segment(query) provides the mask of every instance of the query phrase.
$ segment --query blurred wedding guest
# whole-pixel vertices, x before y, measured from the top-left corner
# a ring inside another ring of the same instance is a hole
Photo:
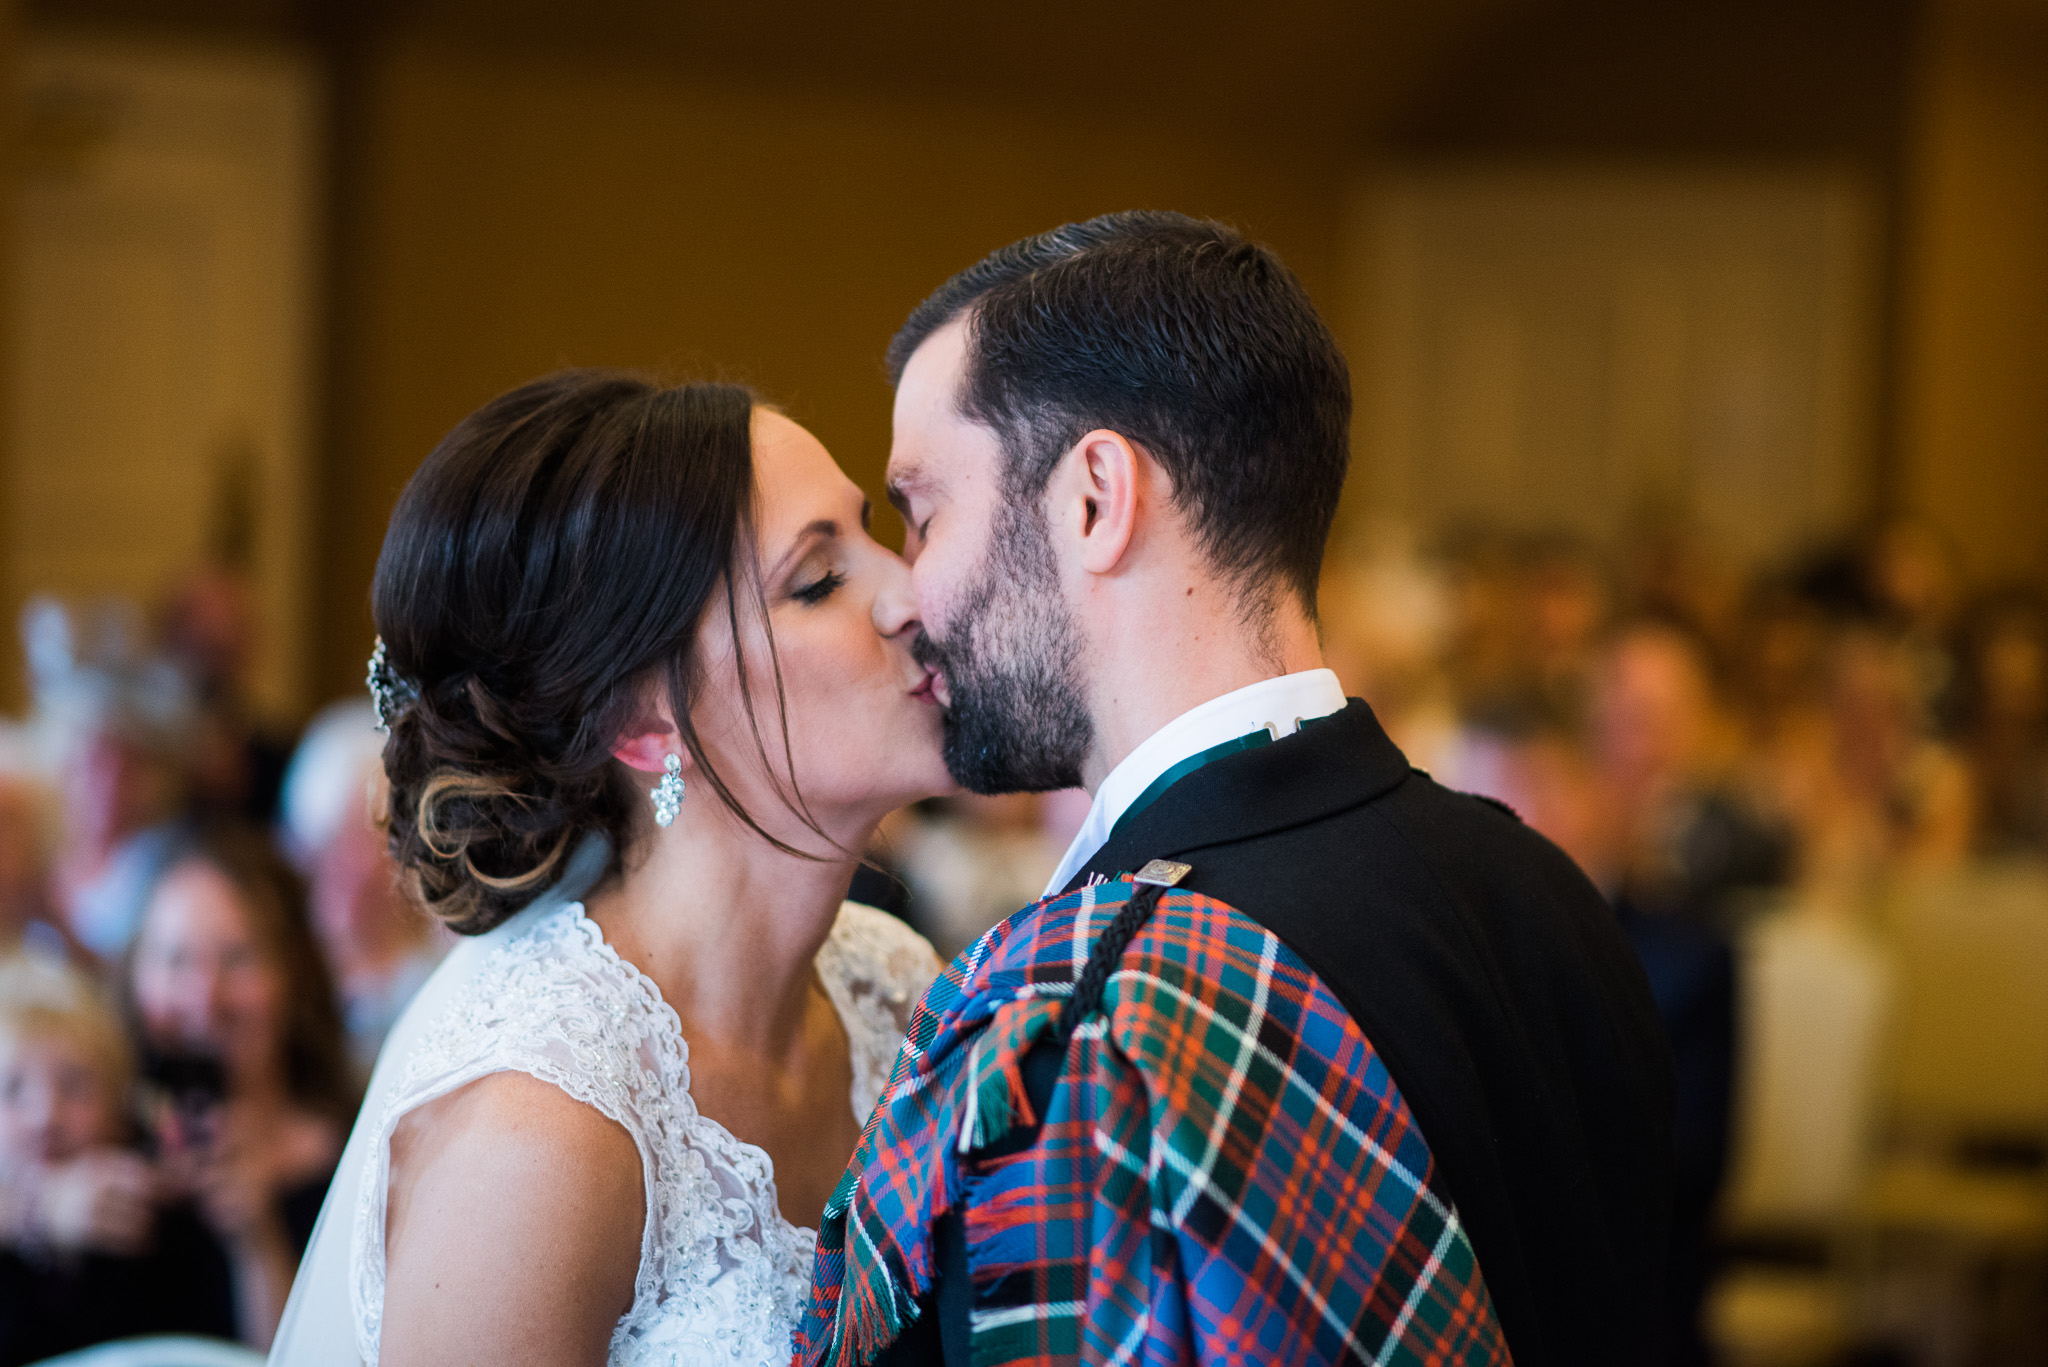
[[[1453,593],[1440,567],[1417,554],[1410,539],[1398,528],[1381,528],[1361,544],[1329,557],[1318,594],[1325,660],[1350,694],[1364,698],[1396,744],[1419,768],[1435,770],[1458,737],[1458,702],[1443,663],[1453,625]]]
[[[0,978],[19,965],[63,966],[71,948],[59,927],[49,896],[49,853],[52,837],[54,799],[34,779],[0,768]]]
[[[1562,849],[1611,900],[1616,889],[1621,866],[1620,829],[1612,799],[1582,741],[1565,728],[1532,715],[1502,719],[1473,731],[1470,770],[1476,780],[1473,790],[1507,803],[1524,822]]]
[[[132,1063],[117,1015],[84,980],[58,976],[30,984],[15,976],[0,987],[0,1367],[12,1367],[115,1338],[156,1332],[232,1336],[235,1326],[223,1285],[209,1272],[206,1235],[193,1220],[159,1212],[153,1166],[133,1148],[126,1106]]]
[[[1789,841],[1736,780],[1736,732],[1720,700],[1711,647],[1681,622],[1651,617],[1627,622],[1612,635],[1597,665],[1591,712],[1592,751],[1616,824],[1617,866],[1610,891],[1615,900],[1652,917],[1674,917],[1699,926],[1725,929],[1740,915],[1744,893],[1779,885],[1789,876]]]
[[[1784,882],[1790,865],[1787,837],[1760,814],[1734,781],[1731,726],[1719,699],[1710,647],[1693,631],[1679,622],[1643,617],[1614,632],[1597,666],[1592,707],[1592,771],[1612,824],[1610,897],[1647,977],[1672,1049],[1676,1075],[1676,1187],[1666,1285],[1662,1362],[1703,1365],[1709,1360],[1698,1317],[1713,1265],[1712,1223],[1727,1165],[1734,1071],[1736,978],[1731,930],[1753,894]]]
[[[885,828],[886,842],[910,891],[916,928],[927,937],[943,959],[957,955],[1004,918],[1039,899],[1072,834],[1048,828],[1046,794],[1022,793],[988,796],[963,794],[918,805]]]
[[[1960,669],[1953,649],[1954,631],[1963,602],[1962,579],[1953,546],[1937,528],[1917,518],[1899,517],[1881,523],[1870,532],[1863,553],[1863,571],[1872,603],[1881,619],[1895,632],[1914,685],[1931,722],[1951,713],[1955,705]]]
[[[1521,610],[1519,569],[1513,545],[1507,537],[1480,531],[1471,531],[1449,538],[1443,559],[1449,588],[1450,617],[1443,656],[1459,712],[1466,717],[1494,715],[1516,706],[1525,690],[1520,647],[1524,639],[1517,619]]]
[[[1936,736],[1926,693],[1912,647],[1894,629],[1866,620],[1837,624],[1826,647],[1822,704],[1802,725],[1788,729],[1764,760],[1780,806],[1796,829],[1801,903],[1818,911],[1853,918],[1866,912],[1876,883],[1896,868],[1946,865],[1966,856],[1972,842],[1976,806],[1969,775],[1959,756]]]
[[[91,953],[108,962],[121,956],[133,933],[140,908],[176,838],[185,795],[184,777],[193,716],[189,691],[177,670],[140,652],[133,614],[118,603],[101,603],[75,612],[45,598],[28,605],[22,627],[35,693],[36,722],[47,738],[48,760],[61,801],[61,837],[52,876],[53,899],[67,931]]]
[[[268,1345],[336,1162],[354,1103],[331,981],[307,923],[302,888],[290,867],[255,832],[212,826],[197,833],[174,856],[151,896],[131,952],[126,985],[156,1103],[149,1118],[167,1185],[190,1201],[214,1237],[232,1276],[238,1335],[256,1347]]]
[[[1589,708],[1595,658],[1602,633],[1607,627],[1612,597],[1603,567],[1591,547],[1573,537],[1557,535],[1532,539],[1521,552],[1519,620],[1524,637],[1522,649],[1528,689],[1545,711],[1575,731],[1583,726]]]
[[[1824,665],[1831,626],[1819,605],[1791,584],[1775,578],[1759,581],[1747,596],[1734,639],[1729,688],[1743,734],[1743,746],[1751,753],[1766,753],[1819,712],[1824,694]]]
[[[1643,519],[1628,538],[1621,557],[1620,609],[1630,616],[1661,618],[1682,624],[1718,650],[1731,641],[1743,602],[1744,582],[1719,541],[1691,519],[1668,510]]]
[[[255,651],[257,620],[252,587],[245,573],[217,562],[204,562],[183,575],[157,607],[158,648],[184,675],[193,692],[195,709],[189,766],[193,807],[208,815],[241,818],[266,825],[274,816],[291,747],[260,724],[249,701],[248,677]]]
[[[1872,524],[1844,542],[1823,549],[1808,562],[1796,580],[1800,592],[1838,625],[1860,625],[1877,629],[1892,638],[1920,707],[1932,723],[1952,718],[1959,676],[1953,637],[1963,597],[1961,575],[1952,545],[1938,529],[1911,516],[1896,516]]]
[[[308,727],[286,773],[280,810],[287,849],[307,880],[311,921],[336,980],[350,1056],[358,1077],[366,1078],[388,1031],[446,951],[445,934],[404,895],[385,837],[371,815],[386,808],[381,734],[370,702],[346,701],[325,708]]]
[[[2011,587],[1984,596],[1968,613],[1959,654],[1957,740],[1971,772],[1975,796],[1978,848],[1988,854],[2024,854],[2048,859],[2048,599],[2029,587]]]

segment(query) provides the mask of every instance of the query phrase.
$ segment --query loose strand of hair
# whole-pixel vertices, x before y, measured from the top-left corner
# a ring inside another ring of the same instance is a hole
[[[832,838],[812,812],[803,794],[795,769],[789,726],[787,696],[772,624],[767,613],[764,593],[762,618],[776,694],[777,710],[783,750],[789,783],[789,796],[785,797],[785,806],[804,823],[806,827],[843,855],[854,854]]]
[[[744,648],[740,643],[735,590],[730,576],[727,582],[728,615],[733,630],[736,675],[758,754],[786,810],[841,855],[852,854],[829,835],[809,809],[796,776],[789,729],[786,687],[780,667],[765,585],[761,583],[758,572],[758,557],[750,532],[742,532],[742,543],[733,562],[744,567],[767,642],[776,696],[778,720],[788,784],[786,791],[765,744],[747,677]],[[831,856],[814,856],[824,860]]]
[[[734,574],[727,574],[725,588],[728,623],[733,643],[735,678],[758,756],[782,805],[835,848],[839,848],[805,811],[799,809],[785,790],[767,748],[746,672],[746,661],[738,603],[738,590]],[[750,535],[744,532],[731,562],[747,574],[764,627],[768,631],[768,608],[765,591],[753,567],[756,559]],[[815,862],[824,862],[831,857],[802,850],[769,834],[749,812],[739,812],[746,824],[779,850]],[[786,744],[787,708],[780,703]]]

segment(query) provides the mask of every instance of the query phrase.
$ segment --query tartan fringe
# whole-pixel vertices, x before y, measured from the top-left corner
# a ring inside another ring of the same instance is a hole
[[[837,1218],[838,1246],[828,1251],[821,1247],[821,1262],[838,1262],[831,1270],[838,1293],[832,1306],[830,1336],[815,1360],[816,1367],[868,1367],[919,1318],[920,1310],[904,1266],[879,1253],[871,1242],[857,1237],[848,1238],[851,1213],[840,1213]],[[828,1213],[827,1224],[835,1218]]]
[[[890,1267],[885,1256],[878,1261],[874,1248],[867,1240],[849,1237],[856,1216],[854,1208],[860,1166],[851,1164],[828,1199],[820,1226],[819,1252],[822,1261],[835,1264],[830,1282],[838,1291],[833,1308],[830,1336],[817,1360],[818,1367],[865,1367],[887,1349],[918,1316],[918,1307],[900,1267]],[[878,1296],[875,1287],[887,1288]]]
[[[964,1154],[996,1142],[1019,1128],[1035,1126],[1040,1122],[1031,1105],[1022,1075],[1022,1062],[1038,1039],[1052,1033],[1058,1018],[1056,1009],[1041,1008],[1032,1011],[1019,1026],[1008,1032],[989,1031],[976,1041],[970,1058],[969,1073],[971,1109],[957,1141],[957,1151]],[[1000,1055],[1000,1061],[991,1063],[991,1055]]]
[[[821,1359],[821,1367],[868,1367],[919,1318],[919,1307],[901,1274],[904,1269],[883,1267],[851,1280],[840,1303],[834,1329],[834,1340]],[[868,1260],[849,1256],[849,1262]]]

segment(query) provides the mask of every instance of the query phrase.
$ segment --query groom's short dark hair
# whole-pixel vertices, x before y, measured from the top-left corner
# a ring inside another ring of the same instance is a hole
[[[911,314],[887,351],[892,384],[928,336],[965,313],[969,327],[968,354],[958,400],[962,414],[993,429],[1003,442],[1009,496],[1036,499],[1060,458],[1090,429],[1113,429],[1153,455],[1174,482],[1177,500],[1216,567],[1256,590],[1282,580],[1313,615],[1321,560],[1346,472],[1351,398],[1345,359],[1298,281],[1274,254],[1221,224],[1166,212],[1124,212],[1061,227],[1006,246],[946,282]]]

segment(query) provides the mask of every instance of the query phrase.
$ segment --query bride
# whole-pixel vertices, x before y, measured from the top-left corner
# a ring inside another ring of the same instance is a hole
[[[279,1331],[273,1364],[786,1362],[810,1276],[815,1224],[890,1069],[911,1006],[939,969],[927,943],[885,914],[842,900],[859,851],[887,811],[951,787],[940,758],[940,713],[908,646],[919,628],[904,564],[867,536],[865,500],[812,435],[731,385],[658,388],[614,372],[567,372],[513,390],[462,422],[428,458],[398,502],[375,575],[373,690],[388,724],[389,843],[423,905],[465,936],[388,1041]]]

